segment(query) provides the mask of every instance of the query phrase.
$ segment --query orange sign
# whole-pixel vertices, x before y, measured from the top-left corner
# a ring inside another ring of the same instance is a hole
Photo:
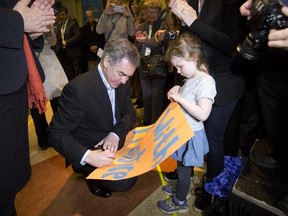
[[[86,178],[89,179],[120,180],[140,175],[151,170],[159,164],[189,140],[194,134],[185,117],[183,112],[178,104],[173,101],[162,114],[155,124],[144,127],[137,127],[128,133],[123,148],[115,153],[116,158],[114,162],[108,166],[96,169]]]

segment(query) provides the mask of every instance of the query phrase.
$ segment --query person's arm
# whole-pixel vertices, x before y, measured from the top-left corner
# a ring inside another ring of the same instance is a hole
[[[101,16],[98,23],[96,28],[96,32],[99,34],[102,34],[106,32],[105,30],[107,29],[107,24],[110,20],[110,18],[111,16],[107,14],[106,9]]]
[[[124,16],[127,18],[127,32],[129,36],[134,36],[136,32],[136,27],[135,20],[128,6],[127,5],[123,7],[125,7],[125,9],[123,15]]]
[[[62,155],[76,168],[83,166],[83,164],[87,163],[95,167],[100,167],[111,163],[114,157],[114,153],[107,151],[90,150],[85,146],[80,143],[74,136],[74,132],[78,129],[83,119],[86,114],[86,105],[85,100],[83,96],[80,92],[76,90],[77,88],[71,84],[68,83],[64,88],[59,102],[58,110],[54,115],[48,129],[49,135],[49,143]]]
[[[23,18],[22,18],[21,14],[16,11],[11,10],[11,9],[0,7],[0,21],[1,19],[0,26],[0,48],[21,49],[22,49],[23,45],[24,24]]]
[[[212,105],[214,102],[214,98],[216,94],[216,92],[215,81],[211,78],[210,78],[202,80],[198,85],[198,89],[199,88],[197,91],[196,98],[197,102],[195,103],[192,102],[188,99],[182,96],[179,92],[179,88],[180,87],[176,86],[169,91],[167,95],[168,95],[168,99],[170,99],[180,104],[186,112],[194,118],[200,121],[204,121],[208,118],[210,114],[212,109]]]

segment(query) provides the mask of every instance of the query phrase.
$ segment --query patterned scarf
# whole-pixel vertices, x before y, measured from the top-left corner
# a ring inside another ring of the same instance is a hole
[[[28,39],[26,34],[24,34],[23,47],[24,45],[24,51],[27,63],[28,69],[27,90],[28,88],[28,108],[30,109],[35,107],[38,109],[39,113],[40,114],[45,112],[46,110],[46,105],[47,99],[45,91],[43,85],[42,81],[38,72],[37,66],[36,66],[32,52],[29,44]]]

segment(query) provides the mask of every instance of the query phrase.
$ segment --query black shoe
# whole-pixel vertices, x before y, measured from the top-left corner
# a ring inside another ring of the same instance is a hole
[[[214,200],[211,203],[205,210],[202,214],[202,215],[207,216],[222,216],[225,211],[225,202],[215,197],[214,196]]]
[[[177,170],[174,170],[174,171],[166,173],[164,176],[164,179],[168,182],[177,182],[178,181],[178,177]]]
[[[199,187],[194,190],[194,192],[196,196],[193,207],[195,211],[200,212],[200,213],[204,211],[210,206],[212,199],[212,195],[206,192],[204,188],[203,187]]]
[[[252,151],[250,154],[250,160],[255,164],[261,167],[263,167],[273,169],[285,169],[285,167],[281,166],[282,165],[275,160],[274,160],[270,154],[266,152],[262,152]]]
[[[43,140],[38,139],[38,145],[43,151],[51,147],[52,146],[48,143],[47,139]]]
[[[96,196],[102,197],[103,198],[107,198],[111,196],[112,194],[110,190],[103,188],[98,187],[90,181],[88,183],[86,180],[86,182],[91,193],[95,195]]]

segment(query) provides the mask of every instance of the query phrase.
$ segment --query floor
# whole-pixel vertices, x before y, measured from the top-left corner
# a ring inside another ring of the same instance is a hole
[[[162,191],[161,186],[152,193],[138,206],[134,210],[129,213],[129,216],[144,216],[150,215],[157,216],[166,215],[159,210],[156,205],[157,200],[166,199],[167,197]],[[33,121],[29,114],[28,123],[29,129],[29,133],[30,153],[31,165],[34,165],[38,163],[46,160],[58,154],[53,148],[49,148],[44,151],[37,145],[37,139],[34,126]],[[171,159],[168,159],[160,164],[157,168],[162,185],[165,185],[166,183],[163,177],[162,172],[166,172],[171,171],[175,169],[176,163],[171,163]],[[191,187],[199,186],[201,184],[200,179],[205,171],[205,167],[204,169],[200,168],[195,168],[195,171],[197,174],[192,181]],[[193,194],[188,200],[189,206],[189,215],[201,216],[201,214],[193,210],[192,208],[195,197]],[[47,107],[46,117],[48,122],[50,122],[53,113],[49,103],[48,102]],[[137,115],[140,119],[144,109],[136,109]]]

